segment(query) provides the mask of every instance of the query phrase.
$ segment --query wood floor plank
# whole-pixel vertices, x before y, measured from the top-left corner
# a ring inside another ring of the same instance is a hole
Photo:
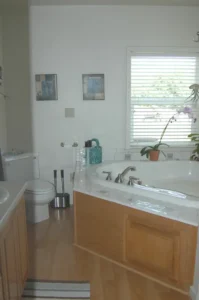
[[[73,208],[64,210],[50,210],[50,219],[35,225],[31,224],[28,225],[29,251],[30,262],[29,277],[33,279],[48,280],[81,281],[90,281],[91,285],[91,300],[189,300],[189,297],[153,281],[140,275],[127,270],[121,267],[81,249],[73,246]]]

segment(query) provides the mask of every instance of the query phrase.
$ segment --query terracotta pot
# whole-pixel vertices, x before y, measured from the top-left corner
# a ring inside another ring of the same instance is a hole
[[[158,150],[151,150],[149,154],[150,160],[153,161],[158,161],[159,157],[159,155],[160,151]]]

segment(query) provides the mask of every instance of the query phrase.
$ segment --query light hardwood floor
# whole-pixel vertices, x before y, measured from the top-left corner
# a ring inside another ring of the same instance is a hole
[[[91,285],[91,300],[189,300],[189,297],[178,292],[170,289],[132,272],[128,271],[123,268],[78,248],[73,245],[73,209],[59,210],[54,210],[50,209],[50,219],[35,225],[28,225],[29,253],[30,263],[29,274],[29,278],[34,279],[48,280],[85,281],[90,281]]]

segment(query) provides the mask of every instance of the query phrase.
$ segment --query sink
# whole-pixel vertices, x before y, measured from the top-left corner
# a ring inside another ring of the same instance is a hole
[[[9,193],[8,190],[2,187],[0,187],[0,204],[4,203],[9,197]]]

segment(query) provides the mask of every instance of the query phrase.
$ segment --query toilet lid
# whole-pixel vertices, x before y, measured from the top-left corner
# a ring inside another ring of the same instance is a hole
[[[28,181],[27,184],[26,188],[26,192],[30,193],[41,194],[47,193],[52,191],[53,189],[54,191],[54,185],[51,183],[47,181],[37,179],[37,180]]]

